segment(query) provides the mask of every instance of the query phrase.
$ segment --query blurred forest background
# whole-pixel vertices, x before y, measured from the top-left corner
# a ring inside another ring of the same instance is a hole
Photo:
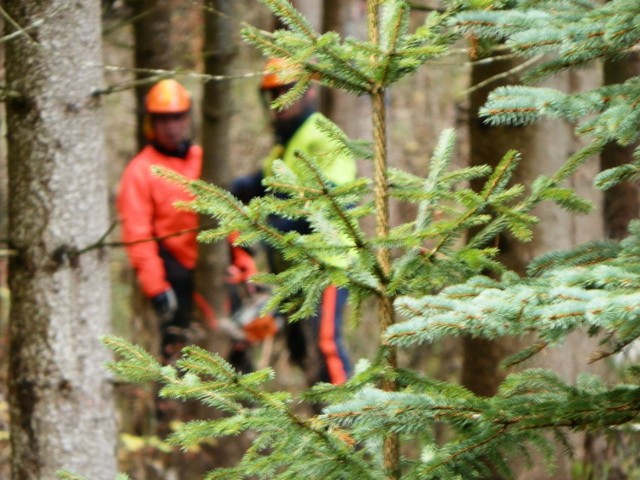
[[[146,89],[157,79],[172,72],[194,95],[195,142],[205,146],[205,175],[223,185],[231,178],[257,168],[273,142],[265,109],[257,90],[265,61],[259,52],[239,39],[244,22],[268,31],[278,27],[269,12],[255,0],[207,0],[188,2],[177,0],[102,0],[102,23],[106,148],[110,218],[116,227],[108,234],[111,242],[119,241],[114,204],[120,173],[140,147],[139,103]],[[488,127],[479,120],[476,112],[492,88],[517,81],[521,68],[511,60],[499,57],[480,60],[470,58],[466,42],[450,55],[430,63],[392,90],[388,96],[390,164],[419,175],[426,172],[428,159],[440,132],[453,126],[458,133],[457,165],[495,163],[510,147],[521,151],[524,161],[516,180],[528,184],[527,179],[554,169],[581,146],[568,123],[551,119],[529,127]],[[228,444],[212,444],[184,453],[165,445],[159,432],[172,426],[159,426],[154,416],[154,387],[117,385],[120,469],[139,479],[194,478],[215,466],[232,463],[248,436],[230,440]],[[603,165],[621,164],[630,151],[612,147],[573,177],[571,186],[598,207],[590,214],[578,218],[547,204],[535,212],[542,220],[533,242],[523,245],[503,239],[505,261],[516,270],[541,253],[602,237],[622,238],[629,220],[638,216],[638,190],[636,184],[619,187],[604,197],[592,188],[591,181]],[[440,378],[458,381],[477,393],[490,396],[505,373],[497,367],[500,359],[517,349],[519,340],[492,342],[470,339],[452,340],[404,352],[401,362]],[[7,390],[8,342],[8,181],[5,139],[7,125],[3,117],[0,150],[0,286],[0,479],[8,478],[9,455]],[[137,291],[122,248],[110,248],[112,331],[152,349],[155,341],[153,324]],[[292,3],[305,14],[319,31],[337,30],[345,35],[365,38],[365,0],[297,0]],[[576,459],[562,463],[554,479],[581,478],[579,465],[600,462],[609,465],[612,478],[640,478],[629,476],[632,446],[583,436],[575,439]],[[320,108],[352,138],[370,139],[370,116],[367,101],[343,93],[323,92]],[[633,57],[615,65],[595,65],[579,71],[566,72],[545,81],[548,85],[569,93],[639,73],[640,61]],[[608,369],[614,376],[616,364],[587,366],[588,339],[576,336],[563,349],[534,360],[570,378],[589,368]],[[199,287],[221,315],[223,292],[221,269],[226,261],[226,250],[214,246],[203,248],[203,273]],[[301,388],[303,376],[288,365],[278,338],[268,359],[278,372],[278,388]],[[375,346],[366,342],[376,323],[365,321],[348,329],[347,342],[354,359],[369,357]],[[225,354],[230,346],[225,337],[202,322],[196,327],[199,343]],[[411,20],[418,27],[430,11],[439,7],[438,0],[414,0]],[[208,414],[199,407],[184,407],[185,419]],[[399,221],[413,214],[392,205],[392,218]],[[540,471],[534,470],[518,478],[544,478]],[[362,174],[368,175],[372,166],[364,162],[359,167]]]

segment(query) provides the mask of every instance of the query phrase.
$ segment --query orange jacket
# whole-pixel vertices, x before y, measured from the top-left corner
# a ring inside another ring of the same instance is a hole
[[[178,201],[188,201],[194,198],[182,187],[152,174],[151,167],[157,165],[171,169],[190,179],[196,179],[200,176],[202,164],[202,149],[198,146],[191,146],[185,158],[171,157],[161,153],[151,146],[146,146],[127,166],[122,176],[117,201],[117,207],[120,217],[123,241],[128,243],[157,237],[161,237],[185,230],[190,232],[162,239],[162,245],[186,268],[194,268],[197,260],[197,246],[196,239],[198,223],[198,215],[193,212],[175,209],[174,203]],[[153,297],[171,287],[166,279],[165,268],[159,254],[159,244],[153,240],[126,246],[127,252],[142,290],[149,297]]]

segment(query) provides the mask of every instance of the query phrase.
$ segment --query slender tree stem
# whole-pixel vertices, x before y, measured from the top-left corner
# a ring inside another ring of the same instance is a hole
[[[388,236],[390,228],[389,215],[389,188],[386,175],[387,165],[386,114],[384,101],[385,89],[381,86],[372,90],[371,97],[373,110],[374,148],[374,187],[376,214],[376,233],[379,238]],[[388,480],[396,480],[400,478],[399,446],[399,438],[397,434],[389,434],[384,441],[384,463]],[[381,334],[389,328],[395,322],[392,301],[383,291],[379,300],[379,324]],[[368,0],[368,29],[370,42],[379,43],[379,0]],[[391,255],[388,248],[381,248],[378,253],[378,261],[386,284],[389,280],[391,269]],[[386,359],[390,370],[394,371],[397,366],[397,355],[395,347],[386,347]],[[396,382],[388,377],[383,380],[382,387],[385,391],[396,391]]]
[[[387,161],[384,94],[384,90],[372,94],[375,150],[374,159],[374,166],[376,218],[376,233],[379,238],[389,235],[389,201],[388,186],[386,174]],[[391,434],[384,440],[384,459],[388,479],[393,480],[400,478],[399,465],[399,439],[397,434]],[[379,299],[378,320],[381,334],[396,322],[391,298],[383,292]],[[378,262],[382,270],[384,282],[388,283],[391,266],[391,257],[389,248],[381,248],[378,253]],[[397,368],[397,352],[395,347],[385,346],[387,363],[392,372]],[[386,377],[381,384],[384,391],[396,391],[397,387],[394,379]]]
[[[386,173],[387,168],[386,119],[386,114],[384,102],[384,89],[372,94],[374,135],[374,189],[376,213],[376,235],[380,238],[388,236],[390,228],[389,223],[389,188]],[[382,330],[387,330],[394,322],[390,299],[383,295],[381,299],[381,314],[379,323]],[[378,252],[378,261],[384,277],[384,282],[388,282],[391,269],[391,256],[389,248],[381,248]]]
[[[368,0],[367,4],[368,10],[367,15],[368,29],[368,33],[369,39],[372,43],[379,44],[379,12],[378,8],[379,6],[380,0]]]

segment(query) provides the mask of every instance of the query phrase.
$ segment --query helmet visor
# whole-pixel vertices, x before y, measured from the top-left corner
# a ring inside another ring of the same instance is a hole
[[[266,89],[262,88],[260,91],[262,100],[265,105],[268,106],[274,101],[291,90],[294,87],[295,83],[288,84]]]

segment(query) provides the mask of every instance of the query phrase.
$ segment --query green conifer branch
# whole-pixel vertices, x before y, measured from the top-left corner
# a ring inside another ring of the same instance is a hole
[[[181,427],[170,437],[170,441],[184,447],[195,445],[206,438],[235,435],[247,429],[255,429],[259,435],[264,433],[272,441],[243,459],[245,469],[249,469],[261,462],[268,447],[276,450],[306,437],[311,441],[303,450],[307,450],[306,455],[316,455],[320,452],[328,456],[324,461],[335,462],[361,478],[377,478],[354,452],[348,436],[336,429],[329,429],[321,419],[305,419],[294,412],[291,407],[292,400],[289,394],[268,393],[259,386],[273,377],[273,372],[268,369],[243,375],[238,373],[222,358],[198,347],[186,347],[175,367],[183,373],[179,375],[174,367],[168,366],[158,369],[156,361],[138,347],[115,337],[105,337],[102,341],[124,359],[109,364],[109,368],[130,381],[142,381],[136,371],[142,369],[156,374],[148,377],[166,384],[161,391],[161,395],[174,398],[187,399],[194,398],[232,414],[219,420],[191,422]],[[289,456],[281,465],[290,468],[300,460],[294,456]],[[241,402],[252,402],[256,407],[252,408],[244,407]],[[233,472],[232,468],[228,473],[223,470],[217,474],[226,475]],[[329,476],[325,478],[341,478],[338,476]],[[204,380],[210,376],[214,381]],[[273,434],[278,434],[279,442]]]
[[[295,45],[294,38],[285,31],[281,31],[271,35],[264,34],[251,26],[243,30],[243,35],[246,40],[257,45],[261,50],[272,56],[283,58],[290,58],[300,65],[311,74],[318,76],[320,81],[330,86],[337,86],[361,95],[370,91],[375,82],[352,64],[353,50],[351,49],[347,52],[339,52],[337,43],[330,40],[336,38],[331,34],[319,35],[306,21],[301,22],[299,13],[289,16],[290,11],[295,10],[286,0],[262,0],[272,12],[278,16],[296,33],[300,34],[306,41],[305,47],[312,47],[308,51],[321,58],[329,61],[328,65],[317,64],[310,58],[305,61],[296,57],[300,49],[290,50]]]
[[[428,253],[428,258],[434,258],[442,248],[450,243],[454,238],[454,234],[467,230],[468,226],[467,222],[483,210],[490,204],[492,195],[504,189],[520,159],[519,155],[514,151],[509,151],[502,159],[487,181],[479,197],[480,202],[475,206],[457,218],[448,235],[444,235]],[[467,243],[473,247],[478,243],[477,238],[481,236],[479,234]]]
[[[268,370],[239,376],[223,360],[196,349],[187,349],[178,372],[115,340],[110,345],[126,358],[111,368],[136,381],[159,380],[165,383],[162,394],[176,398],[195,398],[229,413],[223,420],[189,423],[173,439],[185,447],[208,437],[234,435],[249,429],[259,433],[238,466],[211,473],[208,478],[440,478],[477,478],[488,475],[487,461],[503,476],[510,476],[509,455],[527,459],[529,446],[539,451],[550,464],[555,451],[545,433],[550,432],[567,448],[566,431],[628,424],[637,418],[640,390],[636,385],[607,386],[593,379],[578,378],[575,387],[544,371],[532,370],[508,377],[494,398],[479,398],[460,386],[434,381],[397,366],[396,348],[463,334],[492,339],[508,335],[537,334],[535,343],[504,362],[512,365],[561,343],[569,333],[581,328],[603,339],[594,360],[625,349],[640,336],[640,274],[640,224],[632,225],[630,237],[621,244],[594,243],[565,252],[552,252],[534,261],[524,277],[507,270],[496,259],[500,249],[491,242],[505,230],[526,241],[536,220],[530,210],[548,199],[573,212],[587,211],[591,206],[562,183],[611,139],[628,144],[638,139],[637,81],[574,95],[521,87],[499,90],[491,97],[485,113],[497,123],[526,124],[548,115],[579,122],[577,133],[594,136],[593,143],[573,156],[553,175],[537,179],[529,190],[510,183],[519,156],[511,151],[491,173],[486,167],[449,171],[454,135],[446,131],[434,154],[426,180],[387,167],[384,95],[391,84],[445,49],[463,32],[503,42],[519,56],[546,55],[555,47],[559,54],[533,72],[537,75],[627,50],[637,41],[638,2],[613,0],[603,7],[584,0],[496,2],[481,0],[447,2],[455,10],[474,9],[473,14],[460,13],[457,31],[446,28],[452,11],[432,14],[414,34],[408,34],[406,2],[387,1],[390,13],[380,32],[379,0],[368,0],[369,41],[341,40],[333,33],[318,35],[286,0],[264,0],[289,28],[272,34],[249,29],[244,35],[268,55],[289,59],[298,72],[298,87],[273,107],[283,107],[297,99],[314,80],[372,97],[374,116],[374,140],[372,149],[350,141],[327,122],[323,130],[337,142],[334,154],[346,154],[355,147],[374,163],[375,204],[362,203],[370,183],[358,181],[338,187],[330,186],[317,166],[327,159],[298,155],[295,171],[278,161],[266,183],[271,195],[244,205],[219,188],[162,174],[184,184],[198,197],[189,207],[220,220],[219,227],[199,236],[213,241],[240,230],[240,245],[263,240],[280,251],[293,266],[281,274],[258,277],[277,286],[269,304],[302,319],[314,310],[323,288],[330,283],[349,287],[356,315],[366,298],[379,299],[382,343],[370,365],[366,363],[344,387],[320,385],[300,398],[327,404],[324,414],[308,419],[292,413],[293,396],[264,390],[273,373]],[[272,230],[266,218],[272,213],[309,220],[314,230],[308,236]],[[391,228],[387,217],[390,196],[419,205],[415,221]],[[638,175],[638,165],[632,163],[600,176],[599,182],[607,186]],[[400,462],[400,438],[425,446],[419,457]],[[376,237],[368,240],[358,226],[360,218],[376,213]],[[432,432],[436,423],[447,424],[455,436],[443,444],[437,443]],[[457,188],[460,182],[489,176],[481,192]],[[467,246],[455,249],[454,244],[468,229],[478,230]],[[488,268],[503,274],[498,281],[478,274]],[[397,248],[402,253],[393,261],[389,250]],[[397,314],[407,320],[395,324]]]
[[[187,187],[197,197],[189,206],[200,213],[211,215],[219,221],[217,229],[205,232],[198,236],[211,240],[223,239],[235,231],[241,232],[238,243],[249,243],[261,239],[273,245],[291,258],[303,260],[312,266],[312,270],[304,269],[305,274],[312,274],[316,272],[329,272],[336,269],[319,258],[313,250],[305,248],[304,242],[300,242],[300,235],[291,232],[284,234],[270,225],[267,220],[268,213],[264,212],[265,207],[274,213],[282,213],[282,207],[295,200],[284,200],[272,198],[258,199],[245,206],[224,189],[198,180],[190,181],[168,170],[156,169],[157,174]],[[262,276],[263,281],[276,282],[280,290],[275,290],[269,307],[290,296],[304,284],[299,280],[292,282],[290,277],[293,273],[286,271],[277,276]],[[347,273],[350,282],[362,289],[378,295],[378,288],[370,283],[362,282],[358,277]],[[272,201],[276,202],[272,210],[267,205]],[[312,302],[306,304],[307,308],[313,306]],[[300,318],[304,318],[304,312],[300,312]],[[296,183],[295,189],[299,189]]]
[[[505,40],[512,52],[525,57],[543,55],[547,58],[525,76],[524,82],[532,82],[563,69],[579,66],[599,58],[618,59],[628,54],[640,41],[640,29],[632,19],[640,15],[640,6],[635,2],[627,0],[614,0],[601,4],[589,2],[550,2],[524,3],[517,9],[461,12],[456,18],[461,32],[496,40]],[[621,145],[631,145],[638,137],[638,109],[633,108],[633,99],[637,98],[637,77],[621,85],[606,86],[584,93],[566,95],[549,89],[517,86],[500,88],[492,93],[482,112],[492,124],[511,124],[526,125],[537,120],[542,116],[561,117],[571,120],[584,119],[590,109],[597,115],[575,128],[578,134],[591,136],[596,140],[593,145],[601,149],[607,141],[614,140]],[[606,183],[599,178],[601,186],[608,187],[634,173],[631,168],[624,166],[608,174]]]
[[[616,248],[601,250],[594,243],[571,252],[549,254],[533,264],[531,272],[536,274],[535,278],[504,277],[501,284],[473,278],[464,285],[446,288],[437,296],[423,297],[419,300],[404,298],[396,302],[396,306],[409,320],[390,328],[387,340],[395,344],[404,345],[408,342],[429,341],[444,335],[455,335],[464,331],[489,338],[506,335],[520,335],[529,331],[536,331],[544,346],[561,342],[571,331],[587,326],[598,331],[616,332],[612,350],[598,353],[598,357],[616,352],[640,336],[639,304],[633,292],[640,284],[640,279],[635,272],[636,259],[629,261],[637,249],[631,240],[616,254]],[[553,265],[553,269],[544,272],[543,265]],[[470,295],[476,300],[469,304]]]
[[[317,35],[313,28],[304,16],[292,6],[290,2],[286,0],[263,0],[262,3],[266,5],[271,10],[273,14],[285,23],[292,31],[300,33],[310,39],[315,39]]]
[[[504,382],[498,395],[490,398],[475,397],[469,392],[443,392],[436,383],[420,394],[409,391],[392,393],[372,390],[361,392],[354,400],[328,408],[325,418],[365,436],[379,434],[390,428],[405,434],[426,430],[436,421],[454,426],[461,437],[443,447],[436,447],[433,438],[426,448],[432,452],[430,459],[416,466],[415,478],[438,478],[454,473],[464,467],[479,474],[477,463],[482,456],[509,453],[511,444],[529,442],[544,450],[549,445],[538,432],[549,430],[561,435],[560,428],[579,430],[597,423],[601,425],[616,426],[633,420],[640,411],[637,401],[640,389],[624,385],[607,390],[595,378],[587,376],[579,378],[577,386],[570,386],[545,370],[533,369],[509,376]],[[545,454],[553,455],[552,449]],[[407,478],[414,478],[410,473]]]
[[[342,230],[347,234],[349,241],[353,242],[353,248],[358,251],[360,255],[364,255],[370,258],[375,258],[375,254],[366,240],[364,234],[358,226],[347,213],[344,205],[338,200],[334,194],[336,190],[327,179],[325,179],[319,167],[307,157],[297,151],[296,156],[308,169],[317,183],[322,186],[321,194],[323,199],[327,201],[336,219],[343,228]],[[378,278],[380,282],[384,282],[384,275],[381,267],[378,263],[374,263],[372,273]]]
[[[383,24],[384,26],[381,48],[386,52],[381,66],[380,85],[388,85],[389,71],[399,49],[399,43],[402,38],[406,36],[410,9],[406,3],[402,2],[394,2],[388,8],[392,10]]]

